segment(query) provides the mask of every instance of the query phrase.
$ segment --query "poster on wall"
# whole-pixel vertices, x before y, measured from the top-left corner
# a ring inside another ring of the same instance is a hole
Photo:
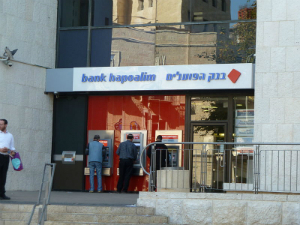
[[[235,135],[239,137],[240,136],[253,137],[254,133],[254,128],[248,127],[239,127],[241,128],[236,128],[235,131]]]
[[[235,121],[235,126],[236,128],[241,127],[249,127],[254,126],[254,117],[244,117],[242,118],[236,118]]]
[[[252,143],[253,139],[253,137],[235,137],[235,142],[238,143]]]
[[[254,117],[254,109],[239,109],[237,110],[236,111],[236,116],[237,118],[242,117]]]
[[[236,143],[240,143],[239,145],[235,145],[235,150],[237,151],[233,151],[233,154],[237,155],[244,154],[252,154],[253,152],[253,146],[251,145],[244,145],[241,143],[251,143],[253,142],[254,132],[254,109],[238,109],[237,111],[236,109],[235,122],[235,135],[234,140]]]

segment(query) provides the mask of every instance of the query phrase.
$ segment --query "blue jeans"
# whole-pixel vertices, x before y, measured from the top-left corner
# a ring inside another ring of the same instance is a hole
[[[98,191],[102,191],[102,163],[100,162],[92,161],[94,162],[89,162],[90,176],[90,191],[94,191],[94,172],[96,168],[97,180],[97,185],[98,183],[97,189]]]

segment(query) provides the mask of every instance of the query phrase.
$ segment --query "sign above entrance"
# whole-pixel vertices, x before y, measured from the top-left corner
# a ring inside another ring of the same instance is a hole
[[[220,64],[198,65],[181,65],[159,66],[124,67],[112,67],[78,68],[74,68],[70,82],[73,82],[72,91],[76,92],[89,91],[125,91],[164,90],[199,90],[204,89],[208,90],[217,89],[254,89],[254,75],[253,64],[245,63],[243,64]],[[47,71],[46,92],[65,91],[70,91],[70,85],[66,85],[68,90],[60,90],[63,88],[61,82],[66,82],[66,76],[61,76],[66,69],[55,69]],[[70,71],[66,72],[70,75]]]

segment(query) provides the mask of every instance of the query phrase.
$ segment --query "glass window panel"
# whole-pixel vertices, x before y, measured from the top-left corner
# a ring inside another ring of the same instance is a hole
[[[142,24],[155,23],[156,9],[156,2],[158,1],[148,0],[138,0],[134,1],[130,0],[113,0],[113,24],[120,25],[127,25]]]
[[[112,34],[112,29],[98,29],[96,30],[92,30],[91,53],[91,67],[109,67],[111,66],[111,62],[112,60],[116,62],[116,67],[117,65],[117,57],[111,58],[113,54],[111,54]]]
[[[234,25],[228,23],[224,24],[210,24],[186,26],[182,25],[158,27],[156,29],[155,51],[156,65],[174,65],[197,64],[216,64],[239,63],[252,63],[256,60],[254,57],[256,41],[256,23],[252,22],[250,23],[238,23]]]
[[[256,0],[209,0],[211,1],[205,0],[200,1],[198,0],[192,0],[191,7],[193,14],[192,21],[216,21],[223,20],[256,19]],[[186,12],[182,11],[182,15]]]
[[[255,44],[255,23],[239,23],[234,29],[230,28],[230,24],[215,24],[184,26],[175,26],[153,27],[155,26],[106,29],[98,29],[92,30],[91,43],[91,66],[110,66],[114,67],[123,66],[143,66],[166,65],[179,65],[216,64],[237,63],[254,62]],[[76,51],[87,47],[81,43],[87,43],[87,35],[77,37],[83,42],[72,45],[66,38],[65,31],[61,31],[60,38],[64,44],[59,43],[59,48],[71,48],[67,51]],[[74,57],[74,54],[69,56]],[[77,31],[80,33],[84,31]]]
[[[206,120],[204,121],[217,120],[227,120],[228,108],[228,98],[220,97],[192,97],[191,100],[191,121],[201,121]]]
[[[92,26],[105,26],[112,25],[112,3],[113,5],[112,1],[102,0],[103,1],[95,0],[93,2],[93,8],[92,13],[93,11],[92,20]]]
[[[138,27],[134,28],[114,28],[112,31],[111,56],[109,56],[111,60],[110,65],[115,67],[122,66],[153,66],[155,63],[155,27]],[[112,54],[114,57],[112,58]]]
[[[252,143],[254,136],[254,112],[255,114],[254,107],[254,96],[241,96],[237,97],[234,97],[234,125],[233,123],[234,128],[234,132],[233,134],[234,138],[234,142],[240,142],[238,143],[248,142]],[[249,149],[249,147],[252,148],[252,146],[243,146],[247,148],[241,148],[242,145],[237,145],[237,150],[242,149],[250,150]]]
[[[88,31],[86,30],[68,30],[66,31],[60,31],[59,41],[58,52],[58,63],[57,67],[60,68],[84,67],[85,67],[87,63],[87,45]]]
[[[254,109],[254,96],[240,96],[238,97],[234,97],[234,102],[235,110],[238,109]]]
[[[60,26],[63,27],[70,27],[83,26],[87,26],[88,24],[88,18],[89,0],[63,0],[61,1],[60,2],[61,11]]]
[[[137,1],[127,0],[99,1],[93,0],[93,8],[92,12],[93,16],[92,25],[96,26],[109,25],[113,24],[118,25],[150,24],[153,23],[172,23],[210,21],[248,19],[256,19],[256,0],[201,0],[188,0],[176,1],[166,0],[162,1],[146,0],[135,0]],[[84,26],[88,26],[88,18],[89,0],[61,0],[61,19],[60,23],[61,27]]]
[[[223,152],[221,146],[216,144],[193,144],[193,167],[192,171],[193,175],[192,187],[198,189],[204,185],[205,187],[221,189],[223,184],[223,168],[220,163],[223,159]],[[225,142],[225,137],[226,137],[224,125],[197,125],[193,127],[193,132],[192,134],[193,142]],[[205,163],[201,155],[205,149],[206,154],[205,159]]]

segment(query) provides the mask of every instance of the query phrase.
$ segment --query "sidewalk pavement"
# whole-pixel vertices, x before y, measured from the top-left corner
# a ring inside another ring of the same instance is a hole
[[[136,206],[137,201],[139,194],[137,193],[121,193],[121,194],[113,192],[111,193],[107,192],[101,193],[78,192],[56,191],[52,191],[50,198],[50,204],[55,205],[75,205],[98,206]],[[10,200],[0,200],[0,204],[36,204],[38,200],[39,192],[37,191],[7,191],[6,195],[12,199]],[[44,195],[42,195],[42,200]]]

